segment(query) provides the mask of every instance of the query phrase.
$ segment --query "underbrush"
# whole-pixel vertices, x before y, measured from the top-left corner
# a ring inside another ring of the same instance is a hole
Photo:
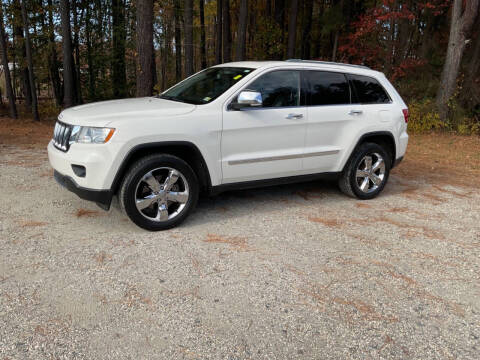
[[[423,133],[434,130],[446,130],[447,124],[441,120],[439,114],[435,110],[434,105],[432,100],[428,99],[423,101],[413,101],[408,104],[409,112],[409,116],[408,131],[416,133]]]
[[[464,87],[463,81],[459,81],[457,90],[449,102],[448,117],[446,121],[442,121],[436,108],[435,103],[437,91],[440,85],[439,81],[442,68],[442,62],[431,61],[429,64],[412,68],[401,77],[393,79],[394,85],[408,105],[410,114],[409,123],[409,132],[416,133],[424,133],[435,131],[455,133],[461,135],[480,135],[480,104],[475,105],[476,102],[471,100],[467,94],[473,90],[469,87]]]
[[[461,135],[480,135],[480,114],[470,114],[455,100],[450,101],[449,106],[450,114],[446,122],[442,121],[435,107],[434,99],[431,98],[418,101],[414,100],[408,104],[410,114],[408,128],[411,133],[424,133],[432,131],[444,131],[457,133]]]

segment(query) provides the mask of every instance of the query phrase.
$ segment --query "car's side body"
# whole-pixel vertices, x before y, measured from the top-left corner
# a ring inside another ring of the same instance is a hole
[[[71,144],[67,152],[57,149],[52,141],[47,147],[51,166],[58,172],[57,180],[69,183],[70,190],[79,189],[79,195],[94,201],[96,196],[81,195],[89,190],[103,195],[98,200],[105,208],[109,207],[111,198],[116,192],[125,173],[136,159],[147,154],[160,151],[181,155],[194,169],[206,190],[212,193],[237,186],[273,181],[283,182],[298,177],[341,173],[357,144],[367,137],[379,140],[391,148],[392,166],[404,156],[408,140],[406,120],[402,111],[406,106],[398,93],[382,73],[363,67],[330,63],[299,61],[272,61],[268,62],[242,62],[217,65],[221,67],[246,67],[254,70],[209,104],[195,105],[153,98],[117,100],[94,104],[89,104],[65,110],[58,119],[66,124],[117,128],[108,144]],[[350,88],[350,103],[341,104],[310,106],[308,95],[303,91],[309,87],[310,72],[321,71],[344,76],[349,87],[348,75],[366,76],[375,79],[388,94],[390,101],[380,104],[365,104],[353,100],[355,90]],[[276,71],[298,72],[300,81],[300,102],[295,106],[234,110],[230,106],[239,93],[264,75]],[[85,176],[78,176],[71,165],[78,165],[87,169]]]

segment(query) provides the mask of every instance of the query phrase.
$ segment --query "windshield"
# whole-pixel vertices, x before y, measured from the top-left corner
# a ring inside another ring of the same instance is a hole
[[[254,69],[248,68],[226,67],[213,67],[200,72],[180,83],[163,93],[159,95],[159,98],[176,101],[184,102],[197,105],[209,103],[218,97],[240,80],[252,72]]]

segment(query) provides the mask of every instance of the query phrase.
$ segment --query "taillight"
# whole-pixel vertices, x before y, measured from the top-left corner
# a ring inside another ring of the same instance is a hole
[[[402,110],[404,117],[405,123],[408,123],[409,117],[409,113],[408,109],[404,109]]]

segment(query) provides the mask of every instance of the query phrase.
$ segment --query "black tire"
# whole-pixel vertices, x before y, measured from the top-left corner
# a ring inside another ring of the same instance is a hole
[[[166,154],[156,154],[142,158],[133,164],[125,176],[121,185],[118,197],[121,208],[132,221],[141,228],[151,231],[165,230],[176,226],[183,222],[195,207],[199,196],[199,184],[196,174],[188,164],[180,158]],[[183,208],[176,216],[171,219],[159,221],[153,221],[143,215],[136,205],[138,186],[144,176],[151,171],[160,168],[168,168],[173,169],[179,172],[183,175],[182,182],[186,181],[188,185],[188,199],[185,203]]]
[[[389,153],[381,146],[375,143],[368,143],[368,142],[360,145],[355,149],[347,163],[339,179],[338,184],[342,192],[349,196],[364,200],[375,198],[383,189],[387,183],[391,167],[391,159]],[[385,166],[385,170],[383,179],[380,185],[375,189],[370,192],[365,192],[360,189],[360,185],[358,184],[356,172],[363,160],[365,156],[371,156],[374,154],[378,154],[383,158]]]

